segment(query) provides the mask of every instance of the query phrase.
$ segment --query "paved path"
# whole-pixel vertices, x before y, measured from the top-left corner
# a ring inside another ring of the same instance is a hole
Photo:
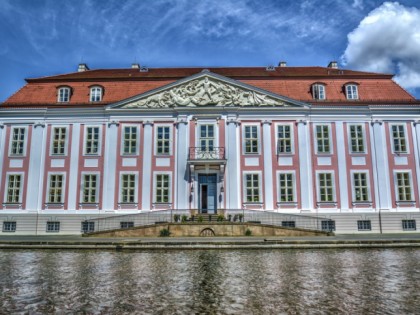
[[[309,249],[332,248],[376,248],[399,247],[416,247],[420,249],[420,233],[411,233],[409,234],[360,234],[314,237],[193,237],[183,237],[179,238],[165,237],[154,238],[150,237],[136,238],[106,238],[51,235],[35,236],[13,235],[0,235],[0,249],[110,249],[117,250],[128,249],[132,250],[171,249]]]

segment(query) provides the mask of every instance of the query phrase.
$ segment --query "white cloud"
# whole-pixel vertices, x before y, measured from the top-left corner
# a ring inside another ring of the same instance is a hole
[[[364,5],[363,0],[353,0],[353,2],[352,7],[354,8],[363,10],[364,9]]]
[[[396,81],[406,88],[416,88],[420,87],[420,10],[416,8],[406,7],[396,2],[386,2],[372,11],[360,22],[359,26],[348,35],[348,45],[342,57],[343,63],[351,68],[367,71],[380,72],[396,73]]]

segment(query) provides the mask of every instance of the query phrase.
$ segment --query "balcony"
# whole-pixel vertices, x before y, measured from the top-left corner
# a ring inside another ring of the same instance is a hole
[[[201,148],[203,147],[189,147],[189,154],[187,163],[191,166],[202,166],[206,167],[207,166],[211,168],[218,168],[223,169],[227,161],[225,155],[225,148],[223,147]]]

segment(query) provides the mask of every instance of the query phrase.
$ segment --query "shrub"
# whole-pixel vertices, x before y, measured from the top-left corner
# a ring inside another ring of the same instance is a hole
[[[164,228],[166,229],[161,229],[160,232],[160,237],[169,237],[171,233],[169,230],[169,229]]]
[[[181,220],[181,222],[186,222],[188,220],[188,216],[186,215],[182,215]]]
[[[198,222],[203,222],[203,220],[204,220],[202,216],[200,216],[202,215],[198,216],[198,220],[197,218]]]
[[[217,221],[220,222],[224,221],[225,218],[224,215],[218,215],[217,217]]]
[[[245,234],[245,236],[251,236],[252,235],[252,231],[250,229],[246,229]]]
[[[243,220],[243,214],[238,214],[238,218],[241,223]]]
[[[180,220],[180,215],[178,214],[174,214],[173,218],[174,216],[174,222],[179,222]]]

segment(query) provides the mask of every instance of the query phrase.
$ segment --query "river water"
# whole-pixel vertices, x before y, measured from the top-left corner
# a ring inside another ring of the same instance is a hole
[[[20,313],[39,314],[232,314],[420,314],[420,249],[344,250],[231,250],[149,251],[56,251],[50,250],[0,251],[0,314]]]

